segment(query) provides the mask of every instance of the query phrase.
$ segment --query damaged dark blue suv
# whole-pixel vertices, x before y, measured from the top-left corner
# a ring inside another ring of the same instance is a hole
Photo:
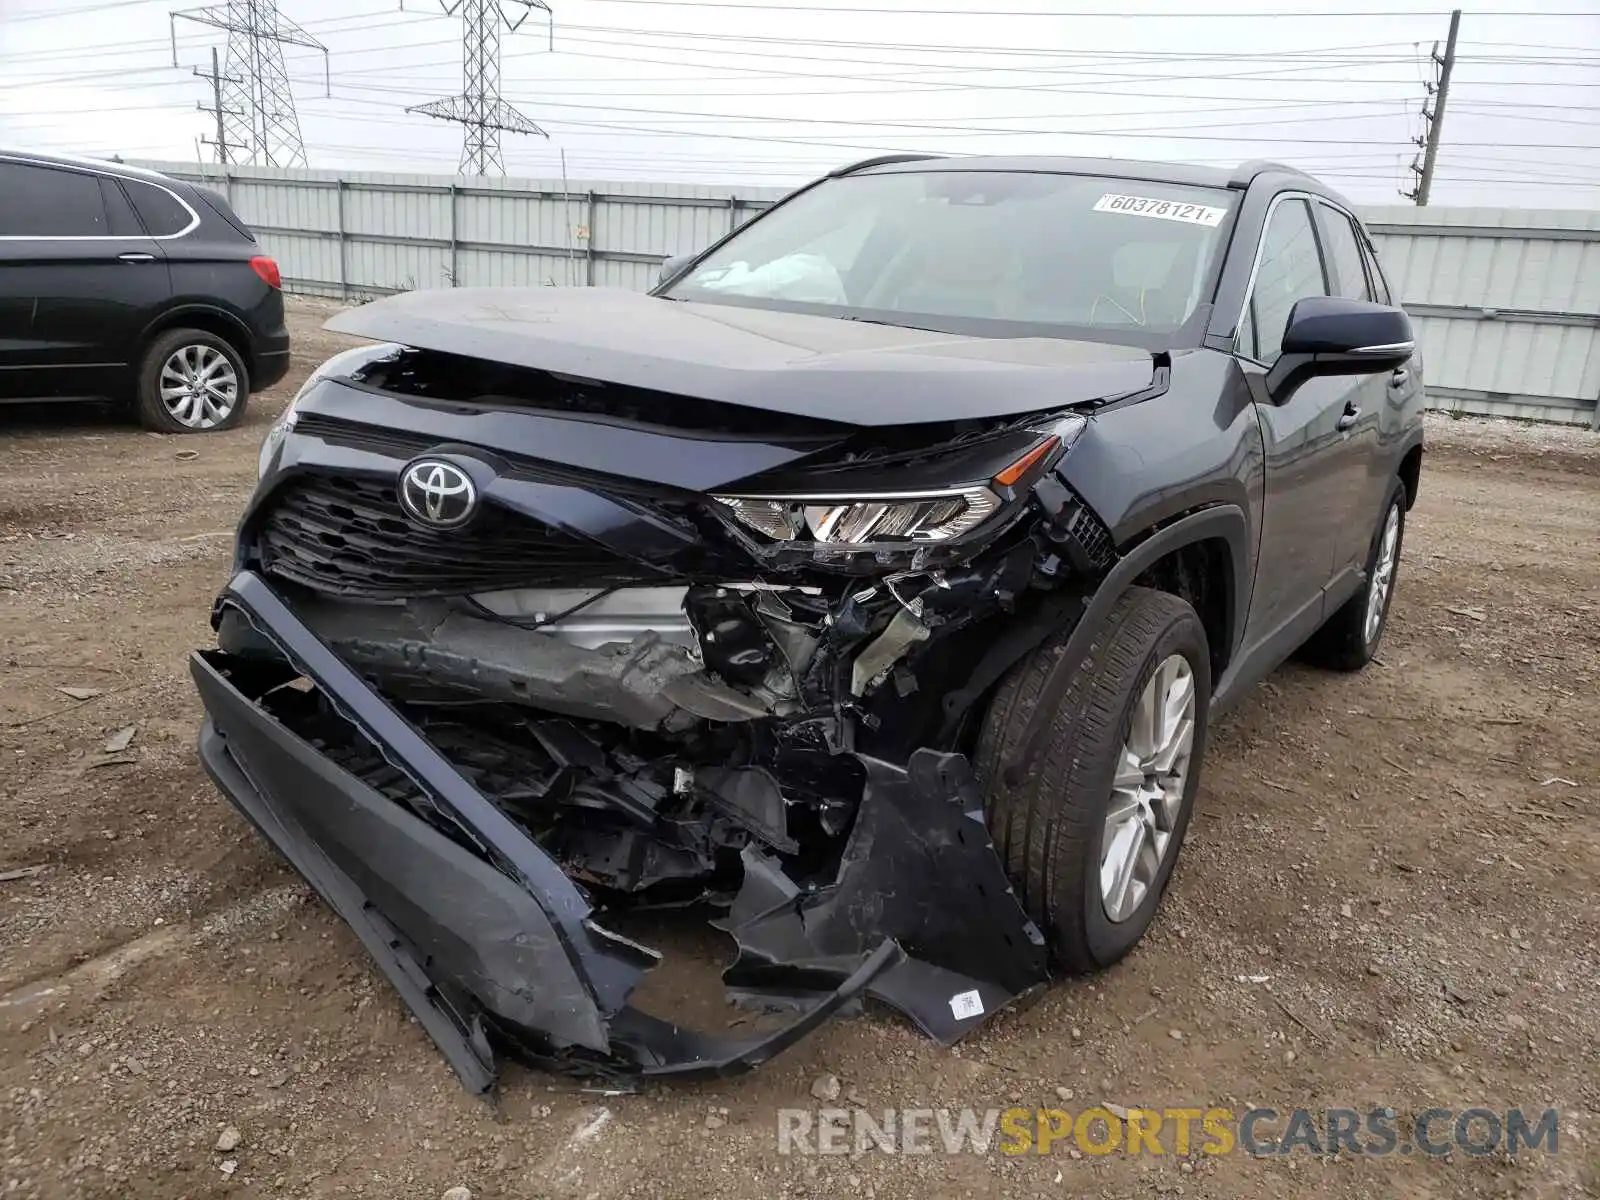
[[[695,259],[669,262],[651,295],[585,288],[411,292],[338,315],[329,328],[377,340],[318,369],[262,447],[260,483],[240,526],[235,575],[214,608],[218,645],[192,660],[206,710],[200,752],[221,789],[351,925],[470,1087],[489,1088],[502,1053],[583,1075],[726,1073],[756,1065],[861,995],[887,1002],[947,1043],[1051,977],[1115,963],[1149,927],[1185,837],[1211,718],[1294,651],[1341,670],[1367,663],[1381,640],[1422,453],[1420,361],[1361,224],[1338,194],[1286,166],[1252,163],[1236,171],[1084,160],[891,158],[843,169],[797,192]],[[606,928],[626,910],[664,905],[702,915],[737,943],[727,986],[795,1013],[780,1031],[741,1039],[693,1031],[629,1003],[657,953]]]

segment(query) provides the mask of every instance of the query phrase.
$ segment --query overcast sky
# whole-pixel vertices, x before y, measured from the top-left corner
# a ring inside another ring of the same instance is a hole
[[[1410,3],[1386,16],[1382,0],[1294,0],[1292,9],[1251,0],[1050,4],[1035,0],[876,0],[787,4],[774,0],[557,0],[553,34],[541,12],[502,40],[502,95],[551,135],[503,137],[508,175],[558,178],[563,150],[570,178],[797,184],[833,165],[892,149],[960,153],[1059,153],[1223,163],[1270,156],[1314,171],[1360,202],[1400,202],[1419,133],[1432,44],[1445,41],[1449,11]],[[1433,203],[1593,208],[1600,205],[1600,0],[1484,0],[1465,9]],[[172,67],[168,0],[0,0],[0,144],[85,154],[194,161],[211,120],[195,109],[210,87],[190,73],[226,35],[179,20],[178,68]],[[454,173],[460,154],[461,127],[404,112],[405,107],[461,91],[461,22],[435,1],[280,0],[279,11],[328,47],[332,97],[325,93],[322,54],[293,46],[285,50],[311,167]]]

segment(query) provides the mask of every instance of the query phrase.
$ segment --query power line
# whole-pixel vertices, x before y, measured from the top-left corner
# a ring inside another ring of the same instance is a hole
[[[1565,124],[1600,130],[1600,122],[1592,118],[1588,120],[1581,120],[1569,117],[1563,118],[1531,113],[1527,114],[1499,112],[1487,110],[1476,104],[1458,104],[1453,111],[1468,113],[1498,120],[1533,122],[1544,124]]]
[[[104,57],[104,52],[136,53],[163,49],[169,46],[171,38],[152,38],[135,40],[117,39],[110,42],[82,44],[61,48],[12,53],[0,51],[0,57],[16,62],[38,60],[58,61],[84,58],[99,59]],[[417,17],[411,20],[412,14],[398,12],[374,21],[372,13],[361,13],[300,22],[299,29],[347,33],[353,33],[397,25],[423,24],[429,18]],[[187,45],[206,41],[206,35],[178,36],[179,43]],[[63,12],[55,11],[48,16],[62,16]],[[353,26],[349,22],[363,22]]]
[[[838,142],[815,139],[790,139],[676,129],[655,131],[661,135],[682,139],[710,138],[809,145],[846,149],[858,157],[873,150],[916,150],[928,147],[893,146],[882,143]],[[608,135],[614,131],[634,135],[642,132],[634,122],[614,122],[553,119],[548,124],[577,130],[567,136],[588,136],[585,131],[593,129],[604,131]],[[1397,163],[1400,155],[1384,156],[1378,151],[1368,150],[1337,152],[1319,150],[1314,155],[1315,161],[1361,160],[1365,162],[1390,157]],[[339,97],[341,103],[375,106],[395,111],[383,102],[355,97]],[[1186,160],[1235,164],[1240,155],[1206,159],[1185,155]],[[359,118],[374,124],[405,125],[404,120],[373,116]],[[1505,154],[1496,148],[1488,148],[1476,155],[1486,160],[1502,161]],[[1274,139],[1286,145],[1300,145],[1301,139]],[[651,151],[649,157],[662,157],[664,152]],[[1547,165],[1551,160],[1547,157],[1533,161]],[[831,158],[829,163],[836,165],[838,158]],[[1067,135],[1052,133],[1047,135],[1058,137]]]
[[[769,13],[800,11],[847,15],[861,13],[913,16],[1023,17],[1059,20],[1066,16],[1075,19],[1208,19],[1239,20],[1324,19],[1418,17],[1447,17],[1450,10],[1398,10],[1390,9],[1327,11],[1298,11],[1281,9],[1173,11],[1094,10],[1090,11],[991,10],[820,5],[784,2],[772,5],[726,0],[590,0],[596,3],[630,4],[651,7],[754,10]],[[1473,14],[1488,17],[1565,17],[1581,19],[1591,16],[1592,12],[1551,12],[1547,10],[1500,10]]]
[[[856,82],[895,81],[906,75],[962,73],[1041,74],[1102,76],[1124,87],[1139,86],[1142,95],[1163,95],[1183,99],[1191,93],[1154,93],[1147,90],[1150,83],[1210,83],[1219,79],[1253,81],[1269,85],[1285,75],[1320,69],[1321,63],[1243,72],[1174,75],[1124,72],[1087,72],[1077,68],[1060,66],[1020,68],[961,64],[930,65],[875,59],[849,59],[747,51],[739,58],[771,58],[784,61],[850,62],[878,66],[905,67],[909,70],[877,74],[845,73],[821,71],[789,72],[767,67],[717,63],[694,64],[705,70],[733,72],[746,76],[840,79]],[[920,89],[957,90],[1055,91],[1115,96],[1127,93],[1094,86],[1067,84],[1008,84],[964,82],[955,85],[916,81],[913,85]],[[694,54],[720,54],[725,52],[694,47],[658,45],[568,37],[564,41],[600,46],[606,49],[641,49]],[[608,54],[590,50],[564,50],[568,55],[605,61],[683,67],[684,61],[646,57],[636,54]],[[1321,79],[1302,78],[1295,82],[1348,84],[1407,83],[1412,81],[1360,79],[1341,76]],[[419,70],[445,62],[390,64],[381,70]],[[1492,86],[1538,87],[1538,81],[1497,81]],[[1600,86],[1582,81],[1571,86]]]
[[[738,59],[773,58],[788,62],[848,63],[873,66],[893,66],[958,73],[1019,73],[1049,74],[1066,72],[1135,84],[1157,81],[1200,81],[1248,79],[1275,80],[1284,76],[1322,69],[1327,65],[1318,63],[1248,71],[1179,76],[1142,73],[1088,71],[1072,65],[1021,68],[988,64],[933,64],[892,60],[855,58],[832,54],[821,56],[740,49]],[[571,42],[613,49],[639,49],[677,53],[729,55],[730,51],[576,36],[564,33],[562,46],[566,53],[574,53],[567,48]],[[1346,75],[1319,79],[1304,78],[1298,81],[1349,84],[1408,83],[1412,80],[1354,79]],[[578,56],[683,66],[682,62],[646,59],[638,56],[611,56],[580,51]],[[1476,81],[1476,86],[1540,86],[1540,81]],[[741,72],[759,72],[767,68],[705,63],[704,68]],[[1600,82],[1564,81],[1550,86],[1600,86]],[[856,78],[827,72],[808,73],[815,78]]]
[[[1086,59],[1094,61],[1125,59],[1141,62],[1170,60],[1191,61],[1240,61],[1307,57],[1332,62],[1373,62],[1387,59],[1405,61],[1409,54],[1376,55],[1370,51],[1407,44],[1392,42],[1306,50],[1224,51],[1211,52],[1098,49],[1061,49],[964,43],[960,45],[869,40],[836,39],[722,32],[674,31],[608,26],[562,25],[563,39],[572,32],[678,38],[683,40],[815,46],[824,48],[880,49],[919,53],[941,53]],[[1564,62],[1573,58],[1571,51],[1559,56],[1475,55],[1479,61],[1522,63]]]
[[[100,3],[67,8],[59,8],[48,11],[27,11],[5,17],[7,24],[15,24],[33,21],[72,17],[99,12],[153,3],[157,0],[106,0]]]
[[[660,121],[677,118],[689,121],[816,125],[902,129],[913,131],[988,135],[1153,137],[1163,140],[1204,141],[1242,141],[1271,144],[1385,145],[1399,147],[1398,140],[1351,138],[1266,137],[1228,133],[1195,133],[1190,123],[1175,127],[1142,127],[1047,129],[848,117],[833,118],[698,111],[599,104],[585,104],[547,99],[540,101],[546,108],[636,115]],[[372,85],[344,85],[355,90],[384,94],[411,94],[409,89]],[[1019,118],[1026,120],[1081,120],[1081,112]],[[1233,122],[1230,127],[1238,128],[1287,123],[1283,118],[1258,122]],[[1551,148],[1600,149],[1600,146],[1543,144]],[[1373,119],[1385,114],[1352,114],[1351,119]],[[675,131],[684,136],[714,136],[706,133]],[[1480,145],[1495,146],[1499,143],[1460,143],[1465,146]],[[353,103],[359,98],[344,97]],[[561,123],[550,117],[549,123]]]

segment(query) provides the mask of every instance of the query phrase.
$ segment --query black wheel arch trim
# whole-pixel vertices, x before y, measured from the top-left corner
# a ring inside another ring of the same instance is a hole
[[[198,303],[184,303],[165,309],[147,324],[141,334],[139,346],[146,347],[157,337],[173,329],[184,327],[184,318],[198,316],[210,319],[219,318],[239,334],[236,349],[240,350],[247,371],[254,374],[256,355],[256,339],[247,321],[237,314],[217,305]]]
[[[1395,474],[1406,483],[1407,497],[1407,510],[1414,506],[1420,490],[1420,462],[1419,460],[1417,486],[1413,487],[1411,481],[1406,480],[1402,472],[1407,458],[1414,452],[1419,452],[1422,457],[1426,457],[1425,433],[1420,427],[1408,432],[1395,458]]]
[[[1133,545],[1110,570],[1086,602],[1068,640],[1060,661],[1047,681],[1028,718],[1016,760],[1004,766],[1003,781],[1007,787],[1018,787],[1032,768],[1042,747],[1051,716],[1061,701],[1072,676],[1085,657],[1094,634],[1119,599],[1149,567],[1178,548],[1219,537],[1228,544],[1233,577],[1232,627],[1230,653],[1241,643],[1250,590],[1249,567],[1249,521],[1241,508],[1231,504],[1220,504],[1193,512],[1157,529]]]

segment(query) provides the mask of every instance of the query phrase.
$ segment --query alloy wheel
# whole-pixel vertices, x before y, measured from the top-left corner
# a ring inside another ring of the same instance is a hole
[[[1383,621],[1387,599],[1392,586],[1398,551],[1400,509],[1397,503],[1389,508],[1369,584],[1364,629],[1364,640],[1369,644],[1375,641]]]
[[[1115,924],[1133,916],[1154,886],[1167,856],[1174,852],[1173,837],[1182,807],[1194,742],[1196,695],[1192,670],[1184,656],[1173,654],[1160,663],[1140,693],[1119,758],[1103,832],[1100,871],[1101,898],[1108,919]]]
[[[181,346],[167,358],[161,369],[159,385],[161,402],[174,420],[191,429],[211,429],[227,420],[238,403],[239,391],[238,373],[226,354],[215,347],[203,344]]]

